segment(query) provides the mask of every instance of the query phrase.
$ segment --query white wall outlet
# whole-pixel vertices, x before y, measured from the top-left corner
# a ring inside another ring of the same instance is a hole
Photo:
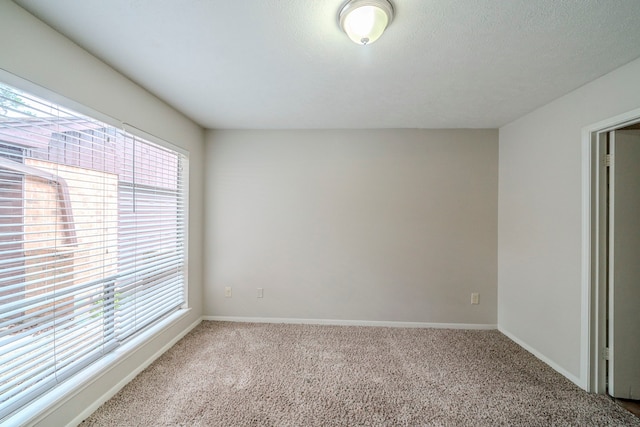
[[[471,304],[475,305],[479,304],[479,293],[472,293],[471,296]]]
[[[257,288],[257,298],[263,298],[264,293],[263,292],[263,288]]]
[[[225,287],[225,298],[231,298],[232,296],[232,288],[230,287]]]

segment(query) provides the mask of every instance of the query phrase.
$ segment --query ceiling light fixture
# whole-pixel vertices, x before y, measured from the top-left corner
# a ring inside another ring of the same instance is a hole
[[[393,5],[387,0],[349,0],[341,9],[339,13],[339,22],[341,27],[351,40],[358,44],[367,45],[374,42],[380,37],[392,20],[394,15]]]

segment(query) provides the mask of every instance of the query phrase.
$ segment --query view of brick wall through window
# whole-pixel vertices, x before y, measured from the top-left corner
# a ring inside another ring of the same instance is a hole
[[[0,150],[0,156],[10,160],[18,145],[25,149],[18,159],[32,170],[32,174],[8,170],[0,164],[0,171],[12,185],[2,190],[22,196],[2,198],[10,201],[8,209],[15,209],[15,228],[26,236],[21,247],[25,260],[23,274],[10,273],[16,277],[26,276],[35,284],[28,285],[24,295],[29,297],[52,287],[54,278],[51,272],[56,271],[58,285],[69,286],[114,275],[118,253],[118,207],[133,209],[133,193],[130,187],[132,182],[148,186],[151,191],[164,185],[175,188],[176,176],[169,180],[162,171],[167,164],[175,168],[176,158],[160,149],[149,157],[149,147],[145,147],[146,153],[135,158],[133,138],[117,138],[114,132],[108,140],[112,147],[104,147],[104,136],[109,131],[82,120],[63,119],[59,124],[33,119],[32,129],[25,128],[23,119],[18,128],[13,128],[10,121],[2,123],[4,142],[12,143],[11,149]],[[139,168],[146,174],[135,177],[129,173],[119,176],[115,174],[122,163],[129,164],[136,162],[143,163]],[[62,179],[63,183],[36,175],[39,171]],[[77,131],[56,132],[61,123],[65,128],[74,127]],[[149,219],[142,219],[135,224],[139,227],[151,225]],[[41,311],[49,305],[44,303],[40,306],[30,308],[28,312]],[[40,136],[27,141],[22,138],[24,134]],[[110,247],[109,254],[104,254],[102,250],[106,246]],[[57,300],[57,310],[66,310]],[[5,136],[12,133],[19,135],[12,139]],[[94,134],[99,136],[97,142],[91,139]],[[60,274],[65,274],[65,280],[60,280]],[[159,162],[153,165],[148,164],[152,160]],[[21,206],[18,201],[21,197],[24,202]],[[52,248],[51,241],[58,243]]]
[[[25,164],[46,171],[55,171],[58,176],[64,179],[68,187],[72,189],[66,196],[74,218],[78,218],[79,222],[71,224],[72,232],[65,230],[62,226],[69,218],[65,218],[60,209],[58,184],[48,182],[33,176],[26,176],[24,187],[24,231],[26,238],[24,244],[26,262],[25,269],[31,281],[42,281],[26,290],[25,297],[38,294],[40,288],[50,288],[53,284],[53,270],[59,278],[61,273],[67,276],[63,286],[69,286],[112,276],[116,270],[117,250],[112,250],[107,254],[102,250],[106,242],[109,247],[117,248],[117,213],[118,183],[116,175],[38,160],[26,159]],[[52,240],[63,243],[58,247],[51,248],[49,244]],[[65,310],[65,305],[58,302],[56,309]],[[46,306],[30,309],[31,312],[45,308]],[[66,302],[73,302],[73,297],[67,297]],[[57,224],[52,229],[51,224]]]

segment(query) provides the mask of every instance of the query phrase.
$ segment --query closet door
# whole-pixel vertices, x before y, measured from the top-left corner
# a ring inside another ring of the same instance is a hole
[[[610,146],[611,164],[609,168],[609,298],[609,366],[608,391],[611,396],[619,398],[640,400],[640,130],[610,132]]]

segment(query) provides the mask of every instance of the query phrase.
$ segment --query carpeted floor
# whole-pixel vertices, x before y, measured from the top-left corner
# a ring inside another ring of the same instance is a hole
[[[203,322],[87,419],[82,426],[497,426],[640,426],[640,420],[605,397],[586,393],[497,331],[481,331],[209,322]]]

